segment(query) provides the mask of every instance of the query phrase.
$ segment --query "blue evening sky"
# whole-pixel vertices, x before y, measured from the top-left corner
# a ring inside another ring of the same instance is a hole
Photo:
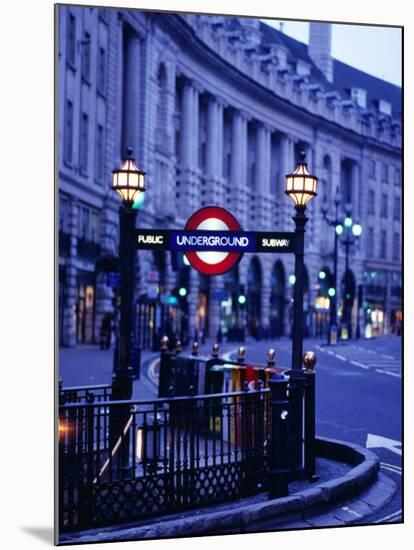
[[[385,27],[344,24],[333,24],[332,35],[332,55],[337,59],[375,76],[401,86],[401,64],[402,54],[401,29],[394,27]],[[303,22],[283,21],[283,32],[307,44],[309,40],[309,23]],[[281,21],[268,19],[264,21],[279,29]]]

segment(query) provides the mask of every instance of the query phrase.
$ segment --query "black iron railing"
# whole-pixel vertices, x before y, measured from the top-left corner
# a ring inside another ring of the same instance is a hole
[[[94,386],[76,387],[59,387],[59,405],[63,405],[77,403],[92,403],[106,401],[110,399],[112,392],[112,385],[92,385]]]
[[[71,529],[117,523],[227,500],[265,490],[270,420],[268,401],[269,390],[159,400],[150,402],[117,401],[88,404],[72,404],[61,406],[59,412],[60,507],[60,528]]]
[[[248,365],[244,359],[244,348],[239,349],[236,362],[226,361],[218,356],[218,348],[209,356],[199,356],[195,347],[191,356],[180,355],[179,347],[171,353],[164,344],[161,354],[159,399],[150,401],[117,400],[110,386],[104,385],[79,388],[60,388],[59,427],[59,523],[62,530],[81,529],[121,523],[238,498],[266,490],[270,498],[287,497],[289,482],[295,479],[315,480],[315,391],[314,353],[304,355],[305,370],[285,371],[275,368],[274,350],[269,350],[267,365]],[[222,392],[229,380],[229,369],[234,370],[236,386],[240,383],[243,391]]]

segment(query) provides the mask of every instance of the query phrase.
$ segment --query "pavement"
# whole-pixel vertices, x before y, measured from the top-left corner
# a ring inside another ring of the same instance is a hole
[[[363,448],[373,449],[379,461],[379,480],[367,491],[371,504],[366,508],[367,503],[362,496],[343,502],[328,511],[322,511],[312,518],[304,515],[288,518],[256,519],[251,529],[238,525],[235,532],[248,532],[349,524],[398,523],[403,520],[402,503],[402,384],[401,337],[388,336],[369,340],[355,340],[329,347],[320,340],[304,340],[304,351],[310,350],[315,352],[318,360],[316,367],[317,437],[338,439]],[[74,349],[61,349],[59,367],[64,386],[110,383],[112,374],[112,351],[100,351],[97,347],[85,346]],[[246,361],[265,362],[269,347],[276,348],[276,366],[289,369],[291,358],[291,341],[285,337],[277,341],[259,341],[249,340],[243,345],[246,349]],[[145,351],[142,355],[141,379],[134,382],[133,399],[145,399],[156,397],[157,367],[158,353]],[[226,343],[220,346],[220,353],[234,358],[239,343]],[[213,342],[206,342],[200,349],[200,353],[210,353]],[[160,534],[156,536],[181,536]]]

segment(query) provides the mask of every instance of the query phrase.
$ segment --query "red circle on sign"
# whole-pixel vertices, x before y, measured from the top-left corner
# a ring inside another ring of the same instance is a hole
[[[223,208],[214,206],[208,206],[202,208],[194,213],[186,223],[185,230],[197,231],[200,225],[207,220],[212,219],[217,219],[224,223],[230,231],[240,231],[240,226],[235,217],[228,211]],[[185,255],[192,266],[200,272],[207,275],[217,275],[222,274],[230,270],[242,258],[242,253],[238,252],[228,252],[226,256],[223,260],[216,263],[207,263],[195,252],[186,252]]]

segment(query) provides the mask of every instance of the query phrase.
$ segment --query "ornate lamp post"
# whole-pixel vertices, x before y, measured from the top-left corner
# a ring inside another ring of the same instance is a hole
[[[335,215],[332,219],[328,215],[328,206],[325,202],[321,208],[322,214],[325,221],[331,226],[335,228],[334,247],[334,261],[333,282],[333,286],[329,293],[330,299],[330,327],[328,339],[328,344],[336,344],[338,332],[337,315],[337,283],[338,261],[338,239],[343,230],[339,217],[339,206],[342,198],[338,187],[334,197],[335,211]]]
[[[304,281],[304,242],[305,226],[308,220],[305,214],[307,204],[312,198],[316,196],[317,178],[310,173],[305,162],[306,155],[305,152],[301,152],[301,158],[293,173],[286,175],[286,185],[285,192],[295,203],[296,214],[293,218],[295,225],[296,242],[295,263],[294,306],[293,325],[293,340],[292,363],[292,370],[302,371],[303,343],[303,303]]]
[[[343,229],[345,233],[345,238],[342,242],[345,248],[345,276],[343,298],[343,307],[342,326],[345,325],[347,338],[352,337],[352,329],[350,300],[349,275],[349,249],[362,234],[362,226],[358,223],[355,224],[351,216],[352,209],[352,205],[348,203],[345,207],[346,216],[343,222]]]
[[[295,203],[296,214],[293,218],[295,225],[295,260],[293,318],[292,351],[292,368],[290,372],[290,387],[289,391],[291,398],[299,404],[292,413],[294,415],[292,437],[298,444],[295,445],[295,455],[293,459],[295,466],[298,470],[303,470],[303,449],[300,443],[303,439],[303,399],[305,383],[305,374],[302,368],[303,346],[303,303],[304,281],[304,242],[305,226],[308,220],[305,214],[307,204],[316,194],[317,178],[310,173],[305,162],[305,153],[301,151],[301,158],[293,173],[287,175],[285,192]]]
[[[132,148],[127,148],[127,158],[118,169],[112,171],[112,189],[122,197],[122,204],[119,210],[119,224],[120,228],[119,245],[120,271],[120,320],[119,341],[117,351],[118,355],[113,380],[113,399],[130,399],[132,392],[132,376],[133,372],[131,358],[133,335],[133,323],[135,264],[135,251],[134,236],[137,210],[133,208],[134,201],[141,193],[145,192],[145,173],[139,170],[132,155]]]

